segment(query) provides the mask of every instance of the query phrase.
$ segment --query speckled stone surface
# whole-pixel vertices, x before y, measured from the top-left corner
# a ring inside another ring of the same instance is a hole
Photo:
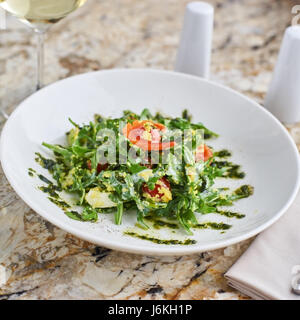
[[[83,241],[59,229],[43,219],[29,208],[10,187],[1,170],[0,175],[0,299],[248,299],[243,295],[227,286],[223,274],[249,246],[251,239],[223,249],[185,257],[162,257],[135,255],[108,250]],[[85,6],[53,27],[47,36],[45,76],[47,84],[72,75],[95,70],[119,67],[141,67],[173,69],[186,0],[88,0]],[[298,1],[280,0],[214,0],[209,2],[215,6],[215,28],[212,61],[212,79],[235,89],[262,103],[268,86],[284,30],[292,21],[291,7]],[[35,66],[35,40],[30,30],[12,18],[7,18],[7,30],[0,31],[0,104],[10,112],[20,101],[34,90]],[[300,126],[296,124],[287,128],[300,147]]]

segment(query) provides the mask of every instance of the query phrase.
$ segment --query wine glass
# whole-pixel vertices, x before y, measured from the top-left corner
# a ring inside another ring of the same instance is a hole
[[[45,33],[51,25],[59,21],[75,10],[83,5],[87,0],[0,0],[0,6],[24,23],[31,27],[34,31],[38,38],[37,53],[37,75],[36,90],[39,90],[43,85],[44,55],[44,37]],[[2,112],[7,119],[7,115],[2,111]]]

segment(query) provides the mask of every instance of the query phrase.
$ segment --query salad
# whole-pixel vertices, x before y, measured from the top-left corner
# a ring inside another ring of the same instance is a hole
[[[44,147],[50,149],[54,156],[51,160],[36,152],[36,160],[42,167],[47,169],[55,182],[51,181],[42,175],[38,176],[47,184],[41,190],[48,193],[48,198],[62,208],[67,216],[75,220],[96,222],[99,214],[114,213],[114,220],[117,225],[122,224],[122,218],[130,210],[135,210],[138,226],[145,229],[150,227],[148,222],[150,218],[181,226],[188,234],[192,234],[194,228],[201,227],[197,220],[196,212],[200,214],[215,213],[236,218],[243,218],[243,214],[228,211],[223,208],[232,205],[235,201],[252,195],[254,188],[246,184],[233,191],[226,188],[218,188],[214,186],[216,178],[242,179],[245,175],[236,164],[231,163],[228,159],[232,153],[226,150],[215,151],[209,144],[210,139],[214,139],[219,136],[200,123],[193,123],[187,111],[183,111],[182,117],[171,118],[158,113],[152,115],[147,108],[139,114],[125,110],[122,117],[113,119],[95,115],[94,120],[88,124],[80,125],[69,119],[74,128],[66,133],[66,145],[43,143]],[[60,198],[61,190],[72,195],[75,203],[81,210],[73,211],[70,205]],[[207,223],[207,227],[219,229],[217,224]]]

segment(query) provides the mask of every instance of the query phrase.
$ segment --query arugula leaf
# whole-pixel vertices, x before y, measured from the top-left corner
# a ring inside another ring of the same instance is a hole
[[[119,202],[117,206],[117,212],[115,214],[115,224],[117,225],[121,225],[122,223],[123,208],[123,202]]]
[[[128,168],[130,172],[131,173],[133,174],[138,173],[144,170],[145,170],[145,166],[142,166],[139,164],[130,163],[129,168]]]
[[[153,118],[152,114],[150,113],[149,109],[145,108],[141,113],[140,118],[140,120],[148,120]]]
[[[74,220],[83,221],[82,217],[78,212],[74,211],[66,211],[65,214],[70,218]]]
[[[68,150],[68,149],[58,145],[53,145],[43,142],[42,145],[55,152],[62,155],[63,157],[67,159],[71,159],[72,153],[72,152]]]
[[[86,207],[84,207],[82,212],[80,215],[78,212],[74,211],[66,211],[65,213],[69,218],[80,221],[85,221],[96,222],[98,219],[98,214],[96,210],[88,206]]]
[[[87,221],[96,222],[98,219],[98,215],[97,211],[89,206],[86,207],[85,206],[81,215],[83,221]]]

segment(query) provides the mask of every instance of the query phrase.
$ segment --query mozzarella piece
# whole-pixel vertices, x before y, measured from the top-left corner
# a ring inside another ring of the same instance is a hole
[[[103,192],[97,187],[92,189],[86,194],[85,199],[93,208],[106,208],[115,207],[118,205],[110,199],[109,196],[112,193],[107,192]]]
[[[150,177],[151,178],[153,175],[153,171],[150,169],[146,169],[138,173],[139,176],[143,178],[147,183]]]

